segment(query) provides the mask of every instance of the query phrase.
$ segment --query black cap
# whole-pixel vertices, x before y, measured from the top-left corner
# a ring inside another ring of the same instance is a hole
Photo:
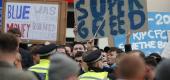
[[[40,48],[37,52],[39,54],[41,55],[39,56],[44,56],[51,55],[51,53],[49,52],[51,52],[55,49],[57,48],[56,44],[48,44],[50,45],[46,45]]]
[[[85,56],[83,56],[84,63],[85,62],[90,63],[94,63],[100,60],[101,58],[102,60],[102,55],[100,50],[97,50],[93,51],[87,52]]]
[[[110,49],[110,47],[106,46],[104,49],[105,52],[107,53]]]

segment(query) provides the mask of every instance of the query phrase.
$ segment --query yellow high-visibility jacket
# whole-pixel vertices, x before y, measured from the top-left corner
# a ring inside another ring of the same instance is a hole
[[[39,78],[41,78],[41,80],[48,80],[48,72],[50,61],[46,59],[41,59],[39,64],[33,66],[29,68],[29,71],[36,72],[34,73],[38,74]]]
[[[96,72],[91,71],[87,72],[79,76],[79,79],[82,80],[109,80],[107,76],[108,76],[108,72]]]

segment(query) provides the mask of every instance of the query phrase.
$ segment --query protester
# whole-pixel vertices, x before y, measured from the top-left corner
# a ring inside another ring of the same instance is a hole
[[[33,64],[33,62],[30,52],[20,47],[19,50],[20,55],[21,53],[22,61],[22,68],[26,69],[32,66]],[[7,32],[10,33],[16,36],[20,44],[21,42],[21,37],[22,35],[19,29],[15,28],[11,29]]]
[[[156,80],[170,80],[170,61],[168,58],[167,60],[163,60],[158,66],[156,69]]]
[[[107,53],[105,51],[101,50],[100,50],[102,53],[102,61],[104,65],[105,66],[109,67],[108,62]]]
[[[116,69],[116,65],[114,66],[114,69],[113,66],[112,67],[109,65],[109,60],[111,61],[111,56],[109,56],[109,52],[107,53],[105,51],[102,51],[102,62],[103,62],[103,70],[109,73],[108,76],[112,80],[115,80],[116,79],[115,72],[116,70],[115,69]],[[110,59],[107,59],[110,58]],[[109,57],[108,57],[109,56]],[[116,64],[116,63],[115,64]]]
[[[145,58],[146,69],[145,80],[154,80],[155,78],[155,69],[157,65],[157,61],[152,57],[148,56],[149,57]]]
[[[57,54],[52,55],[50,59],[52,61],[50,61],[49,76],[49,80],[78,80],[79,68],[78,64],[73,60],[67,56],[61,53],[57,53]]]
[[[115,64],[116,62],[116,57],[120,55],[122,55],[120,54],[124,52],[120,49],[115,47],[111,47],[110,50],[109,49],[107,56],[108,54],[108,63],[112,69],[113,68],[117,65]]]
[[[16,38],[17,38],[19,43],[21,43],[21,38],[22,34],[18,28],[11,28],[13,29],[9,29],[8,33],[10,33],[16,36]]]
[[[120,70],[120,75],[118,79],[116,80],[145,80],[145,65],[144,61],[141,57],[135,56],[131,54],[127,54],[123,56],[120,60],[118,64],[119,72]]]
[[[131,51],[130,51],[126,54],[131,54],[131,55],[140,57],[144,59],[145,59],[145,55],[142,51],[138,50],[133,50]]]
[[[105,48],[104,46],[104,50],[107,54],[110,49],[109,45],[108,47],[107,45]]]
[[[76,55],[78,51],[85,52],[86,50],[86,48],[84,44],[80,42],[75,42],[73,46],[73,56],[75,56]]]
[[[71,58],[73,56],[72,52],[72,48],[71,45],[67,45],[69,44],[65,45],[66,52]]]
[[[57,52],[58,52],[62,53],[67,54],[66,51],[65,46],[63,45],[59,45],[57,48]]]
[[[160,63],[162,61],[162,57],[157,53],[151,53],[149,56],[154,58],[157,62],[158,63]]]
[[[48,44],[50,45],[46,45],[40,48],[37,53],[41,54],[40,55],[40,63],[33,66],[28,69],[33,72],[39,79],[40,80],[48,80],[48,71],[50,62],[49,59],[52,54],[56,54],[56,45],[54,44]]]
[[[42,45],[32,45],[34,46],[30,47],[30,53],[31,53],[34,64],[34,65],[39,64],[40,60],[40,53],[39,55],[38,50],[42,47],[44,46]]]
[[[74,58],[75,61],[79,64],[80,68],[80,70],[79,75],[80,75],[86,72],[87,70],[88,72],[87,67],[88,69],[87,65],[83,60],[83,54],[86,54],[83,52],[78,51]]]
[[[99,80],[103,80],[108,79],[108,72],[104,71],[103,70],[102,55],[100,50],[96,50],[94,51],[89,51],[84,57],[83,55],[83,60],[87,63],[88,67],[88,69],[89,71],[79,76],[80,80],[90,80],[94,79]]]
[[[87,51],[95,50],[99,50],[99,47],[95,45],[94,46],[95,40],[93,39],[89,39],[91,40],[87,40],[86,43],[87,44],[83,44],[86,46]]]
[[[18,69],[15,68],[16,60],[16,59],[18,52],[19,43],[17,39],[14,35],[7,33],[1,33],[0,36],[0,80],[37,80],[31,73],[22,71]]]
[[[114,80],[115,80],[120,77],[120,73],[119,66],[118,65],[120,61],[122,58],[123,57],[127,54],[126,53],[123,53],[119,54],[116,58],[115,64],[116,64],[113,69],[111,66],[111,68],[112,72],[108,71],[110,72],[109,77],[110,77]]]

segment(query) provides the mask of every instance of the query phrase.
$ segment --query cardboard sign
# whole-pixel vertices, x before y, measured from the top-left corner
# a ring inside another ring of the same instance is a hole
[[[6,3],[5,22],[5,31],[7,31],[13,28],[19,28],[22,34],[21,40],[22,39],[39,40],[43,40],[56,41],[57,37],[57,27],[58,27],[59,5],[49,4],[44,4],[26,3],[20,3],[8,2]]]
[[[148,15],[149,18],[148,19],[149,31],[145,32],[141,32],[133,33],[130,39],[130,42],[132,45],[133,50],[141,50],[147,55],[149,55],[151,53],[156,52],[160,54],[161,54],[166,45],[168,41],[167,30],[170,30],[170,28],[167,27],[170,26],[170,25],[166,24],[158,24],[158,21],[160,20],[155,19],[156,16],[159,15],[163,16],[166,15],[170,15],[170,13],[166,12],[167,13],[163,12],[162,13],[160,12],[149,12]],[[120,35],[122,36],[118,36],[114,37],[115,45],[117,47],[124,49],[124,47],[126,40],[125,42],[126,38],[125,35]],[[154,19],[154,22],[153,20]]]
[[[75,3],[75,17],[78,29],[78,34],[76,37],[77,40],[81,41],[89,39],[94,37],[97,38],[105,37],[110,35],[114,36],[122,34],[124,34],[130,29],[132,32],[145,31],[147,30],[147,16],[146,12],[147,12],[146,0],[76,0]]]
[[[55,42],[59,40],[60,40],[61,37],[59,36],[63,36],[64,38],[64,34],[60,34],[59,30],[65,32],[65,27],[67,26],[60,26],[62,21],[66,23],[66,21],[63,21],[65,20],[60,18],[65,18],[66,9],[65,8],[61,8],[62,5],[61,2],[47,3],[23,2],[6,2],[4,11],[5,10],[4,30],[6,32],[11,29],[13,28],[17,28],[20,29],[21,33],[22,33],[21,38],[23,40],[27,40],[27,41],[31,40],[36,41],[50,41]],[[63,14],[61,10],[62,9],[64,9],[65,10]],[[63,27],[62,29],[59,27]],[[64,16],[61,16],[62,15]]]
[[[151,53],[156,52],[160,54],[162,54],[162,52],[167,44],[168,42],[169,44],[168,39],[167,30],[170,30],[170,9],[169,4],[170,6],[170,0],[163,0],[165,1],[159,0],[147,0],[148,15],[148,22],[149,30],[146,32],[140,32],[132,34],[130,42],[131,42],[133,49],[142,50],[147,55],[149,55]],[[115,45],[117,47],[123,48],[124,49],[123,45],[125,44],[125,35],[120,36],[114,37]],[[167,55],[169,54],[165,54],[163,55]]]

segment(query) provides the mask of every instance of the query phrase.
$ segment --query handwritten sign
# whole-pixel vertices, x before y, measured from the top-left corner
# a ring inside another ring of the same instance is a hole
[[[143,50],[142,51],[147,55],[149,55],[151,53],[156,52],[162,55],[168,55],[168,53],[164,54],[165,51],[167,50],[163,51],[166,45],[169,43],[167,32],[167,30],[170,30],[170,9],[169,4],[170,6],[170,0],[163,0],[165,1],[159,0],[147,0],[148,15],[148,25],[149,31],[145,32],[140,32],[132,34],[130,42],[131,42],[133,49]],[[121,35],[123,36],[116,36],[115,39],[115,46],[122,48],[124,48],[123,46],[125,43],[125,35]],[[163,52],[162,54],[162,50]]]
[[[145,32],[141,32],[133,33],[130,39],[130,42],[132,45],[133,50],[142,50],[147,55],[149,55],[151,53],[156,52],[160,54],[161,54],[166,45],[168,41],[167,30],[170,30],[170,28],[168,28],[169,24],[164,24],[168,22],[164,22],[164,20],[162,20],[159,22],[159,19],[157,19],[157,15],[161,16],[170,15],[170,13],[166,12],[167,13],[163,12],[149,12],[148,15],[148,19],[149,31]],[[126,40],[125,35],[120,35],[122,36],[118,36],[114,37],[115,45],[117,47],[124,49],[125,41]],[[161,22],[161,25],[160,23]]]
[[[22,3],[8,2],[6,3],[5,16],[5,32],[13,28],[19,28],[22,34],[22,39],[33,40],[43,40],[52,41],[56,41],[57,37],[58,22],[59,10],[59,5],[55,4],[47,4],[29,3]]]
[[[78,35],[76,36],[77,40],[83,41],[94,37],[96,33],[98,33],[97,34],[96,38],[105,37],[110,35],[117,36],[115,35],[125,34],[128,30],[129,28],[132,32],[145,31],[147,30],[147,17],[146,13],[147,11],[146,0],[76,0],[75,3],[75,13],[76,21],[78,28]]]

